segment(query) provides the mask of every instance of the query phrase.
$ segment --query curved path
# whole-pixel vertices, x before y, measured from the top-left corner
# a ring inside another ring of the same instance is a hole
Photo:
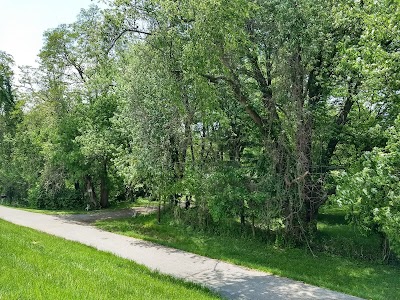
[[[61,216],[46,215],[0,206],[0,218],[13,223],[31,228],[70,240],[94,247],[99,250],[110,252],[121,257],[132,260],[151,269],[183,279],[201,284],[219,293],[229,299],[269,299],[274,300],[285,299],[331,299],[354,300],[358,298],[284,278],[253,270],[186,252],[162,246],[148,242],[104,231],[84,223],[75,221]]]

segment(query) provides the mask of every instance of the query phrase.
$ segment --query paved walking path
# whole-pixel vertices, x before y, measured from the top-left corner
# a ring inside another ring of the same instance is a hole
[[[253,270],[186,252],[162,246],[148,242],[107,232],[86,224],[74,221],[61,216],[46,215],[0,206],[0,218],[13,223],[31,228],[70,240],[91,246],[100,250],[110,252],[116,255],[136,262],[154,270],[203,285],[218,292],[229,299],[250,299],[254,300],[261,299],[269,300],[290,299],[327,299],[354,300],[358,298],[335,292],[288,279]]]

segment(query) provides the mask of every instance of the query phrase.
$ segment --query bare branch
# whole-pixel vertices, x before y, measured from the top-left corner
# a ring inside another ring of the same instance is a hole
[[[106,51],[106,54],[108,54],[114,47],[117,41],[125,34],[129,32],[131,33],[135,33],[142,34],[148,36],[152,35],[152,33],[144,31],[141,30],[136,27],[137,28],[127,28],[123,30],[111,41],[111,45],[109,47]]]

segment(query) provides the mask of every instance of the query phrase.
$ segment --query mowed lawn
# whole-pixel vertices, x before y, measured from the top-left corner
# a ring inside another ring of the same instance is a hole
[[[188,283],[150,271],[146,268],[108,253],[98,251],[90,247],[58,238],[0,220],[0,300],[25,299],[97,299],[204,299],[221,299],[211,292],[194,284]]]

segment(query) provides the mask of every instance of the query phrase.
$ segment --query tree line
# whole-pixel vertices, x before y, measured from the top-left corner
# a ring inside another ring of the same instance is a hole
[[[94,5],[82,11],[74,23],[61,25],[44,33],[44,44],[39,54],[39,68],[23,67],[19,85],[13,82],[12,57],[2,51],[0,57],[0,191],[11,201],[39,208],[108,207],[110,202],[129,199],[140,188],[158,201],[173,202],[178,198],[189,199],[196,213],[193,222],[200,226],[230,218],[252,226],[272,232],[293,243],[302,243],[315,233],[319,209],[328,202],[343,205],[362,228],[380,233],[385,246],[399,252],[400,207],[398,182],[399,170],[399,100],[400,12],[398,2],[389,0],[374,1],[248,0],[182,0],[117,0],[106,1],[108,8],[100,9]]]

